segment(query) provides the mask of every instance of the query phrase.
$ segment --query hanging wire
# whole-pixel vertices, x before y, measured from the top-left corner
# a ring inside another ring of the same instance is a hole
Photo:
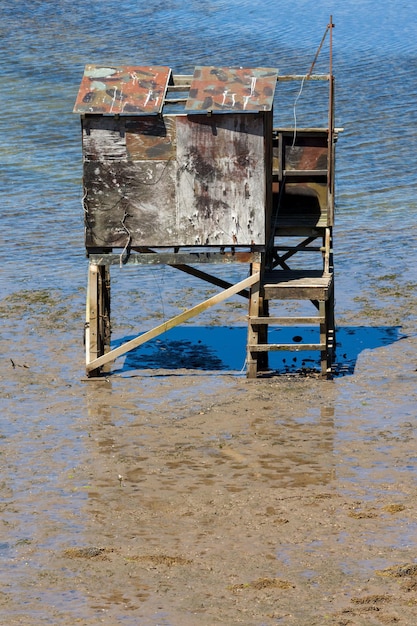
[[[158,275],[156,283],[157,285],[158,293],[161,305],[161,309],[162,317],[164,323],[167,321],[165,309],[164,294],[163,296],[164,291],[165,281],[165,271],[166,267],[163,263],[161,270],[162,269],[161,275]]]
[[[122,251],[119,258],[120,268],[124,267],[123,266],[123,259],[126,252],[127,254],[131,243],[132,235],[131,237],[131,232],[127,227],[125,223],[126,218],[130,217],[129,216],[129,215],[125,209],[123,219],[121,220],[121,224],[127,236],[127,240],[123,250]]]
[[[293,139],[292,146],[290,147],[294,148],[296,139],[297,131],[297,122],[296,107],[303,90],[305,80],[308,78],[308,75],[304,75],[302,80],[301,83],[300,89],[295,99],[293,107],[294,127]]]
[[[307,76],[308,79],[311,75],[313,71],[316,62],[320,53],[326,37],[329,30],[333,27],[332,20],[332,18],[330,22],[327,26],[319,46]]]
[[[316,63],[324,43],[328,32],[333,27],[332,18],[327,26],[313,60],[309,70],[307,74],[303,77],[300,88],[295,100],[293,109],[294,121],[294,133],[292,147],[293,148],[295,144],[296,138],[297,126],[296,107],[303,90],[305,80],[308,80],[311,76]]]
[[[294,129],[292,146],[290,147],[294,148],[297,134],[297,117],[296,108],[303,91],[305,81],[310,79],[314,68],[324,43],[328,32],[330,31],[330,63],[332,63],[332,29],[334,25],[333,23],[332,16],[330,16],[330,22],[327,26],[308,72],[302,79],[299,91],[294,101],[293,107]],[[273,228],[271,234],[271,243],[274,239],[274,233],[276,228],[281,201],[284,187],[285,187],[285,174],[281,183],[275,215]],[[330,65],[330,75],[332,70]],[[272,264],[272,259],[270,261]]]

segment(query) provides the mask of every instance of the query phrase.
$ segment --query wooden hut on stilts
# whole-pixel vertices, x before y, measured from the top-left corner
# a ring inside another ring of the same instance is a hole
[[[74,110],[81,115],[85,225],[85,242],[89,264],[85,331],[86,373],[92,378],[110,370],[113,360],[237,293],[248,301],[247,376],[252,379],[267,369],[269,351],[320,351],[321,375],[330,378],[335,346],[333,245],[335,144],[337,134],[334,127],[334,78],[332,72],[332,19],[325,32],[330,34],[330,66],[328,74],[313,74],[314,61],[308,75],[280,75],[275,67],[241,68],[196,66],[193,75],[177,75],[168,66],[86,66]],[[139,273],[156,264],[165,264],[219,287],[219,293],[111,350],[110,338],[110,267],[115,264],[136,266]],[[328,117],[325,125],[302,128],[273,126],[274,96],[287,81],[323,81],[328,84]],[[303,343],[298,336],[292,343],[269,343],[268,326],[298,326],[307,324],[319,327],[319,342]],[[248,276],[236,283],[228,282],[210,273],[216,264],[247,264]],[[306,316],[271,313],[275,301],[311,301],[312,312]],[[294,269],[293,260],[308,257],[307,270],[299,262]],[[312,269],[312,256],[318,257],[318,266]]]

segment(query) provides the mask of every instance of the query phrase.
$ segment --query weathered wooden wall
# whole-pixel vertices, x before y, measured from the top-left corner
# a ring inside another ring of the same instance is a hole
[[[267,228],[270,218],[270,190],[272,140],[269,113],[235,113],[231,114],[125,117],[86,116],[83,121],[84,203],[86,214],[86,248],[138,246],[264,245],[268,236]]]

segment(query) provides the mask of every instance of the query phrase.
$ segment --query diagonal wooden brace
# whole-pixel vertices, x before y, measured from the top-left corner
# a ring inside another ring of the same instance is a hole
[[[260,273],[258,272],[233,285],[227,289],[165,322],[101,356],[87,363],[86,368],[87,372],[94,370],[112,361],[116,358],[130,351],[176,326],[180,324],[234,295],[246,288],[254,284],[260,280]]]

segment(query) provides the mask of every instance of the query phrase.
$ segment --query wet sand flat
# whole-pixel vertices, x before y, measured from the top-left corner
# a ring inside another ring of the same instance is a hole
[[[97,380],[74,376],[65,380],[48,368],[34,368],[3,361],[0,371],[4,390],[13,388],[12,415],[7,416],[16,429],[1,437],[2,482],[1,552],[3,557],[0,604],[9,624],[223,624],[412,624],[417,602],[417,566],[415,562],[416,503],[415,452],[416,371],[413,364],[415,340],[405,339],[390,346],[364,352],[357,361],[354,375],[327,380],[289,375],[251,382],[239,375],[209,374],[199,371],[135,370]]]

